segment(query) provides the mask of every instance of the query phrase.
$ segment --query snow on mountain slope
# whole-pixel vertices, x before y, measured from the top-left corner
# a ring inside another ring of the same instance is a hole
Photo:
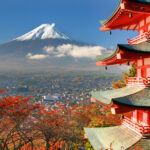
[[[56,31],[55,27],[55,23],[51,23],[53,24],[43,24],[29,32],[15,39],[15,40],[20,41],[31,40],[40,39],[44,40],[42,39],[47,39],[51,38],[56,39],[56,38],[61,39],[69,39],[68,37]]]
[[[95,65],[96,60],[96,56],[99,55],[110,53],[113,51],[102,46],[95,45],[82,42],[71,39],[66,36],[62,32],[57,30],[57,25],[56,28],[54,22],[53,24],[43,24],[29,32],[15,39],[3,44],[0,44],[0,70],[6,70],[11,71],[9,70],[28,71],[58,71],[83,70],[81,71],[86,70],[86,71],[91,70],[95,71],[100,69]]]

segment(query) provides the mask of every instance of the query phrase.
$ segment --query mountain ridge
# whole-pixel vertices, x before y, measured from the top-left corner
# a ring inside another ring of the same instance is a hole
[[[0,69],[8,69],[25,70],[46,71],[50,69],[53,70],[57,70],[59,69],[64,71],[65,70],[98,70],[99,68],[95,66],[96,59],[96,55],[99,55],[111,52],[113,52],[101,46],[88,44],[86,43],[74,40],[71,39],[64,34],[57,30],[57,29],[54,22],[53,24],[43,24],[36,28],[14,39],[13,40],[3,44],[0,44]]]

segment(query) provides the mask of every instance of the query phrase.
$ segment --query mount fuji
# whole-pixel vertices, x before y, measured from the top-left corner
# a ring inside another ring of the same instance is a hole
[[[11,70],[26,71],[56,71],[61,70],[65,71],[78,70],[96,70],[99,68],[95,66],[96,59],[96,55],[100,55],[106,53],[108,53],[112,50],[109,50],[101,46],[93,45],[92,45],[74,40],[73,40],[68,37],[63,33],[57,30],[55,23],[51,23],[53,24],[43,24],[29,32],[6,43],[2,44],[0,44],[0,69],[3,70],[8,70],[13,71]]]
[[[58,38],[56,39],[67,39],[69,38],[61,33],[59,33],[55,27],[55,24],[53,23],[51,24],[43,24],[29,32],[15,39],[16,40],[21,41],[30,40],[41,39],[41,40],[53,38],[54,39]]]

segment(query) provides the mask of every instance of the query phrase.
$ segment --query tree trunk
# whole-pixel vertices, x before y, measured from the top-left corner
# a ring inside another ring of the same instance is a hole
[[[50,148],[49,140],[47,140],[46,143],[46,150],[49,150]]]

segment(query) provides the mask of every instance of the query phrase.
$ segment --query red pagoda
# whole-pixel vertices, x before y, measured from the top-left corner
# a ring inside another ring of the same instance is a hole
[[[85,128],[86,135],[95,150],[106,149],[110,148],[110,143],[112,143],[113,150],[119,150],[128,149],[133,146],[140,141],[146,144],[143,146],[141,143],[143,150],[149,150],[150,148],[150,130],[150,0],[121,0],[117,8],[111,16],[106,20],[102,21],[103,27],[100,28],[101,31],[109,31],[117,29],[124,30],[137,30],[139,34],[138,36],[132,39],[128,39],[128,44],[118,44],[116,51],[112,54],[99,56],[97,57],[98,61],[96,64],[98,66],[105,66],[121,64],[126,64],[136,65],[136,69],[137,73],[136,77],[130,77],[126,78],[126,87],[114,90],[102,91],[91,92],[92,97],[91,100],[96,102],[102,105],[110,108],[113,114],[120,114],[130,112],[133,114],[129,117],[125,116],[124,117],[122,124],[123,125],[111,127],[97,128]]]

